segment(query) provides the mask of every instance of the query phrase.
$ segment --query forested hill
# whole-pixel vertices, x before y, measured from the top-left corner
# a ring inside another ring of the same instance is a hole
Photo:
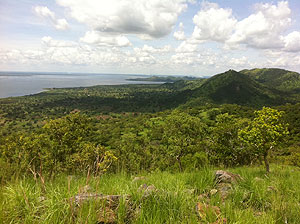
[[[272,68],[265,68],[261,69],[257,69],[245,70],[239,71],[242,73],[247,75],[252,78],[256,81],[270,87],[275,88],[282,91],[295,92],[300,92],[300,75],[299,73],[286,70],[282,69]]]
[[[277,90],[271,88],[263,85],[253,79],[249,76],[239,72],[232,70],[230,70],[224,73],[216,75],[206,80],[201,86],[197,88],[192,90],[191,98],[188,102],[189,105],[193,105],[198,104],[202,102],[208,102],[218,104],[228,103],[229,104],[249,105],[253,106],[270,105],[279,104],[284,103],[286,99],[282,97],[282,93]]]

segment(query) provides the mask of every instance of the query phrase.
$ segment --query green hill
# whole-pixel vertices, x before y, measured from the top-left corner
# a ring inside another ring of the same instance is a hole
[[[282,103],[284,100],[281,96],[280,92],[276,90],[267,87],[261,84],[248,76],[244,74],[233,70],[230,70],[224,73],[216,75],[210,78],[199,87],[191,91],[191,99],[188,103],[189,106],[196,104],[209,102],[212,103],[221,104],[225,103],[229,104],[252,105],[252,106],[271,105]]]
[[[300,75],[299,73],[286,70],[282,69],[272,68],[262,68],[264,69],[259,69],[243,70],[239,72],[247,75],[252,78],[256,81],[269,87],[278,89],[279,90],[287,92],[300,92]]]

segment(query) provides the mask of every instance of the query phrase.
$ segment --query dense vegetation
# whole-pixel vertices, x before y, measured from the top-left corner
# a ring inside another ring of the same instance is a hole
[[[196,171],[205,172],[208,166],[231,168],[264,163],[268,172],[269,162],[300,167],[300,84],[296,81],[300,75],[289,71],[274,69],[257,69],[238,72],[231,70],[208,79],[182,80],[171,83],[148,85],[97,86],[85,88],[55,89],[29,96],[0,99],[0,176],[2,184],[0,198],[3,202],[2,207],[8,216],[0,216],[6,222],[32,223],[40,221],[52,223],[62,214],[69,214],[68,204],[60,204],[51,193],[52,184],[65,187],[65,182],[61,178],[71,175],[81,176],[87,174],[96,177],[94,184],[102,184],[104,192],[106,182],[97,182],[97,178],[105,173],[113,180],[119,178],[125,182],[115,185],[118,190],[124,187],[123,193],[136,192],[137,185],[131,186],[127,179],[128,175],[153,172],[156,187],[160,175],[171,179],[169,184],[176,184],[173,178],[182,180],[178,187],[199,189],[197,193],[206,191],[214,186],[211,179],[198,181],[208,181],[197,187],[196,181],[189,184],[189,178],[195,178]],[[299,201],[299,191],[294,187],[288,198],[282,199],[284,194],[288,194],[287,185],[278,193],[266,193],[265,184],[257,186],[249,179],[255,176],[262,177],[263,170],[259,171],[247,169],[243,174],[243,167],[236,170],[248,180],[237,186],[236,193],[221,206],[224,216],[232,223],[248,217],[251,223],[273,222],[283,223],[284,213],[290,208],[292,212],[288,220],[300,220],[296,213],[295,203],[281,204],[292,198]],[[197,197],[193,193],[188,200],[180,200],[187,195],[179,193],[182,189],[174,188],[171,195],[158,195],[160,204],[150,204],[143,209],[152,209],[154,213],[150,214],[145,210],[136,222],[141,223],[173,223],[184,222],[184,217],[189,216],[188,209]],[[156,215],[154,206],[161,206],[166,197],[170,197],[165,209],[176,209],[181,212],[167,218],[162,214]],[[291,180],[299,174],[289,174],[294,168],[289,168],[285,171],[278,171],[278,166],[271,165],[279,174],[265,181],[273,180],[276,185],[281,186],[280,178],[285,175]],[[13,212],[14,205],[3,199],[11,196],[14,203],[25,203],[18,215]],[[240,208],[239,201],[247,191],[253,193],[245,208]],[[55,214],[42,216],[43,211],[50,210],[50,206],[62,206]],[[66,189],[59,188],[61,198],[71,196],[78,184],[66,194]],[[85,215],[91,211],[82,210],[82,221],[93,217]],[[48,198],[42,204],[37,201],[41,194]],[[197,217],[191,215],[188,223],[196,223]],[[230,209],[237,209],[239,215],[234,215]],[[256,209],[263,214],[255,217]],[[278,208],[271,200],[281,203]],[[215,197],[212,204],[221,202]],[[65,222],[73,222],[67,216]],[[121,193],[117,190],[107,193]],[[139,200],[140,195],[136,195],[135,200]],[[270,78],[273,71],[275,79]],[[23,177],[29,178],[19,182]],[[34,194],[33,190],[40,193]]]

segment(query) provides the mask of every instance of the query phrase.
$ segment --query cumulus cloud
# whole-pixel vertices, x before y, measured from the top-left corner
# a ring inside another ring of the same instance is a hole
[[[39,16],[49,20],[55,28],[55,29],[60,30],[65,30],[69,28],[69,26],[68,22],[64,19],[57,19],[54,12],[51,11],[48,7],[42,6],[38,6],[34,7],[34,12]]]
[[[84,42],[84,43],[100,45],[109,46],[113,46],[126,47],[131,45],[131,44],[127,37],[126,37],[122,35],[112,35],[112,36],[96,31],[87,31],[84,37],[80,38],[80,41]]]
[[[134,51],[139,52],[146,52],[150,54],[158,54],[156,53],[160,54],[169,53],[171,51],[171,47],[170,45],[166,45],[160,48],[156,48],[152,46],[150,46],[146,44],[147,45],[145,45],[141,48],[134,48]]]
[[[46,36],[42,38],[42,44],[48,47],[73,47],[77,45],[77,43],[70,41],[55,40],[51,37],[50,36]]]
[[[280,35],[290,26],[291,22],[290,16],[291,12],[287,1],[280,1],[277,5],[273,5],[268,3],[264,4],[258,4],[255,6],[256,12],[248,17],[238,22],[236,25],[234,34],[231,37],[227,42],[229,44],[243,44],[247,45],[251,47],[264,49],[273,48],[283,48],[283,43],[281,39],[280,40]]]
[[[176,49],[175,51],[178,53],[192,52],[196,52],[198,48],[198,45],[193,43],[191,43],[187,41],[183,41]]]
[[[160,64],[166,65],[166,62],[162,62],[165,55],[170,53],[172,49],[170,45],[166,45],[161,47],[154,47],[149,45],[145,45],[141,47],[129,48],[120,48],[107,45],[99,45],[91,46],[82,42],[77,42],[62,40],[56,40],[49,36],[46,36],[41,39],[42,47],[31,51],[25,50],[8,50],[4,51],[0,49],[0,63],[7,64],[21,63],[31,65],[43,64],[46,65],[70,65],[74,66],[78,65],[95,66],[101,66],[105,67],[110,66],[116,69],[124,66],[128,68],[132,67],[133,62],[135,67],[137,66],[141,68],[145,66]]]
[[[295,31],[285,35],[285,33],[291,25],[291,10],[289,7],[288,1],[280,1],[276,4],[266,3],[259,3],[254,5],[254,13],[241,20],[235,18],[231,9],[227,8],[222,8],[217,4],[206,1],[202,1],[201,10],[194,16],[193,21],[195,25],[192,36],[186,39],[186,43],[203,43],[209,41],[224,43],[225,49],[235,49],[242,46],[259,49],[279,49],[283,51],[287,51],[296,52],[300,51],[300,32]],[[182,45],[187,44],[183,42]]]
[[[202,9],[194,16],[193,21],[195,25],[194,32],[193,30],[192,38],[197,40],[204,41],[212,40],[213,41],[224,41],[228,39],[231,35],[236,25],[237,21],[233,16],[231,9],[226,9],[220,8],[216,3],[202,2]]]
[[[179,26],[179,30],[173,33],[175,34],[173,35],[176,40],[184,40],[186,39],[184,31],[184,26],[182,22],[180,22]]]
[[[180,13],[181,13],[187,8],[187,4],[185,0],[121,0],[123,1],[115,0],[106,1],[90,0],[79,0],[75,1],[67,0],[59,0],[55,1],[60,5],[68,9],[71,16],[78,21],[87,25],[94,31],[113,34],[135,34],[152,38],[159,38],[168,35],[172,30]]]
[[[295,52],[299,52],[300,50],[300,32],[296,31],[290,33],[284,37],[283,36],[284,48],[286,51]]]

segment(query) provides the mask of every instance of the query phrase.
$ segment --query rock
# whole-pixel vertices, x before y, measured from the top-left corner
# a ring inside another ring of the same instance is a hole
[[[132,182],[136,182],[141,180],[145,180],[147,178],[145,176],[141,176],[139,177],[134,177],[132,181]]]
[[[225,199],[229,194],[232,189],[232,184],[237,182],[238,181],[242,180],[242,178],[240,175],[231,173],[226,171],[221,170],[217,170],[219,171],[216,171],[215,176],[216,188],[219,192],[222,199]]]
[[[221,170],[217,170],[219,171],[216,171],[215,176],[215,180],[217,184],[222,183],[234,183],[240,180],[242,180],[241,176],[240,175],[231,173],[226,171]]]
[[[120,204],[120,200],[121,198],[125,198],[126,208],[126,214],[128,219],[130,219],[130,217],[132,210],[129,200],[130,196],[128,195],[106,195],[94,193],[80,193],[69,199],[71,204],[75,204],[74,210],[75,216],[78,211],[78,207],[80,206],[84,206],[84,203],[88,201],[94,201],[95,203],[97,213],[98,221],[97,223],[108,224],[114,224],[118,222],[118,209]]]
[[[229,194],[232,189],[232,187],[230,183],[220,183],[217,187],[218,190],[222,199],[225,199]]]
[[[119,201],[121,197],[125,197],[127,199],[131,196],[127,195],[106,195],[94,193],[80,193],[71,198],[70,199],[71,202],[75,202],[76,205],[80,205],[89,200],[95,200],[104,201],[110,204],[118,204]]]

